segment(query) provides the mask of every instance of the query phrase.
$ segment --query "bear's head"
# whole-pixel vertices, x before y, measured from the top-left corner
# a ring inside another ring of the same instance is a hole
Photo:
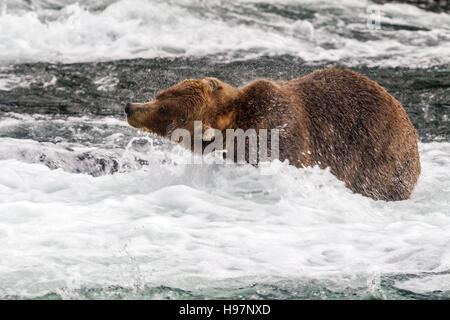
[[[128,103],[125,108],[128,123],[132,126],[168,138],[177,129],[187,129],[193,136],[194,126],[194,121],[202,121],[204,130],[212,127],[221,130],[226,128],[231,120],[230,104],[239,95],[239,90],[215,78],[207,78],[203,79],[187,79],[157,94],[156,98],[152,101],[145,103]]]

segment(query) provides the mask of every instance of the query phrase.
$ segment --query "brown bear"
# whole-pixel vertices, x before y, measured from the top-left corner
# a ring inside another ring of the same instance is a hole
[[[215,78],[189,79],[159,93],[153,101],[146,103],[129,103],[125,108],[128,124],[167,138],[177,128],[183,128],[193,132],[193,121],[201,120],[205,128],[216,128],[225,134],[225,129],[264,129],[283,128],[279,138],[279,157],[281,161],[288,159],[289,163],[297,167],[318,166],[322,168],[329,167],[331,172],[353,191],[378,200],[403,200],[409,198],[421,172],[418,149],[418,136],[402,105],[382,87],[365,76],[345,68],[325,68],[300,78],[284,81],[257,80],[241,88],[235,88]]]

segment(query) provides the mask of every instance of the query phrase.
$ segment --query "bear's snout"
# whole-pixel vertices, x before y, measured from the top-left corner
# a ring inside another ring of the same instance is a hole
[[[126,115],[129,116],[130,116],[131,112],[131,103],[127,103],[124,109]]]

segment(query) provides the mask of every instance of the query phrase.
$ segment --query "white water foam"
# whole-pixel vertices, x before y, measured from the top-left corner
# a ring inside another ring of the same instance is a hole
[[[395,284],[398,288],[422,294],[433,292],[450,292],[450,274],[443,274],[441,275],[436,275],[426,276],[418,278],[414,278],[409,280],[403,281],[399,281]]]
[[[337,61],[351,65],[425,67],[450,63],[450,15],[427,12],[409,5],[399,4],[387,4],[380,7],[382,29],[373,31],[367,27],[367,9],[372,3],[368,1],[282,1],[267,3],[256,1],[167,1],[121,0],[117,1],[87,2],[33,1],[31,6],[25,2],[5,1],[7,9],[0,16],[0,61],[4,64],[41,61],[70,63],[143,57],[147,58],[162,57],[215,55],[218,60],[246,59],[264,55],[274,55],[287,54],[300,57],[308,62]],[[394,30],[387,24],[407,27]]]
[[[374,201],[351,192],[328,171],[316,168],[298,169],[283,163],[276,175],[261,175],[258,169],[248,165],[189,166],[176,164],[180,153],[170,152],[161,153],[156,147],[146,151],[147,157],[156,159],[144,168],[98,177],[68,172],[61,169],[52,170],[41,164],[31,163],[19,152],[6,152],[13,142],[33,152],[37,142],[15,141],[0,139],[2,155],[0,168],[0,296],[15,295],[28,297],[84,287],[161,285],[177,287],[189,290],[205,286],[237,286],[259,280],[269,281],[280,278],[330,279],[346,287],[361,285],[360,274],[373,281],[382,274],[444,272],[450,270],[450,142],[419,144],[423,172],[411,199],[399,202]],[[397,285],[427,292],[426,283],[401,283]],[[125,150],[120,161],[127,160]]]

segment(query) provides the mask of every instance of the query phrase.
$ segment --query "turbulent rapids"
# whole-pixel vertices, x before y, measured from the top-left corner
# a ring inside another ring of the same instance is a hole
[[[450,67],[450,15],[430,12],[402,4],[382,4],[381,30],[367,30],[365,14],[370,2],[340,1],[331,4],[319,1],[282,1],[271,3],[260,1],[177,1],[85,1],[6,1],[0,13],[0,266],[0,298],[74,298],[93,299],[116,298],[301,298],[322,299],[345,298],[450,298]],[[299,169],[276,160],[270,164],[276,174],[268,175],[252,165],[188,165],[185,160],[192,154],[173,143],[128,127],[122,110],[126,102],[152,100],[156,93],[186,78],[217,77],[237,87],[258,78],[277,80],[302,76],[325,65],[342,63],[378,82],[402,103],[418,132],[422,174],[410,200],[398,202],[376,201],[351,192],[328,171],[315,168]]]

